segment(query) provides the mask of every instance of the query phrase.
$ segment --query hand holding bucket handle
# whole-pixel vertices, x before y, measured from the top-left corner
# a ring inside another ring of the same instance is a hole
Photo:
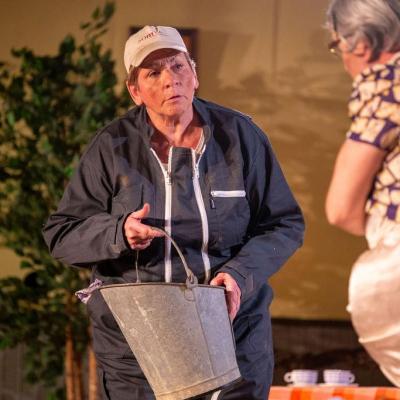
[[[227,273],[218,273],[210,283],[210,285],[221,286],[225,286],[226,300],[230,320],[233,321],[237,314],[240,307],[241,291],[236,281]],[[198,280],[187,264],[186,260],[177,244],[171,236],[164,229],[156,227],[151,227],[151,229],[169,238],[174,246],[183,264],[187,276],[186,283],[187,288],[190,289],[198,285]],[[141,282],[138,269],[138,257],[139,251],[136,250],[135,264],[137,283]]]
[[[187,276],[186,283],[187,288],[189,289],[198,285],[198,280],[197,278],[191,270],[188,265],[185,258],[182,253],[179,247],[172,237],[164,230],[160,228],[156,227],[151,227],[151,229],[162,234],[170,239],[178,254],[181,259],[182,262]],[[137,277],[137,282],[141,282],[140,281],[138,270],[138,251],[136,251],[135,265]]]
[[[151,228],[153,227],[143,223],[142,224],[142,220],[147,217],[150,211],[150,205],[147,203],[145,203],[142,208],[131,213],[126,219],[124,223],[124,234],[127,241],[132,250],[143,250],[150,246],[152,240],[156,237],[164,236],[164,234]]]

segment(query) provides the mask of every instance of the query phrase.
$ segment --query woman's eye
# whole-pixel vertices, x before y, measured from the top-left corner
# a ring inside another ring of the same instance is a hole
[[[152,72],[151,70],[148,74],[148,77],[155,77],[159,75],[159,71],[152,70]]]
[[[181,70],[184,66],[183,64],[176,64],[176,66],[175,66],[177,70]]]

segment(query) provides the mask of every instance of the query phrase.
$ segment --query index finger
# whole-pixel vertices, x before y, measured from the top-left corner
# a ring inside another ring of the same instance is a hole
[[[157,228],[151,227],[150,227],[153,237],[161,237],[165,236],[165,233]]]

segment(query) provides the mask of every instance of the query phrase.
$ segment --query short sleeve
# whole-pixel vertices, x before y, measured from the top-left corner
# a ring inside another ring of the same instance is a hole
[[[388,151],[395,147],[399,142],[400,128],[400,84],[383,79],[379,79],[376,81],[361,82],[355,89],[352,94],[349,104],[349,114],[352,120],[350,128],[346,135],[348,139],[371,144],[376,147],[383,150]]]

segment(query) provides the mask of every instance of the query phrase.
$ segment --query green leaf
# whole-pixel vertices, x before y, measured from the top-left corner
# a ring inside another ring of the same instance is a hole
[[[21,261],[19,266],[20,266],[21,269],[27,269],[32,268],[33,264],[31,262],[24,260],[22,261]]]
[[[68,179],[72,176],[80,155],[98,129],[113,119],[128,105],[126,93],[116,93],[115,88],[117,80],[110,51],[102,47],[99,37],[106,33],[108,21],[114,11],[114,3],[107,2],[102,10],[95,10],[90,21],[80,25],[86,36],[79,40],[68,34],[59,45],[59,55],[37,55],[31,48],[12,49],[12,56],[19,61],[8,64],[0,63],[0,143],[2,147],[0,154],[0,225],[1,243],[23,258],[19,266],[25,278],[12,277],[0,279],[0,348],[12,347],[23,343],[26,350],[24,368],[26,379],[33,383],[40,382],[51,388],[52,398],[59,400],[63,399],[64,393],[62,382],[64,362],[63,358],[66,326],[69,322],[73,330],[74,342],[79,351],[84,352],[88,342],[88,322],[85,309],[73,295],[75,291],[87,285],[88,277],[80,271],[68,267],[55,260],[50,256],[41,232],[43,224],[56,208]]]
[[[109,20],[114,13],[115,11],[115,4],[112,2],[107,2],[105,5],[103,10],[103,14],[107,21],[108,20]]]
[[[69,179],[72,177],[74,170],[75,169],[71,166],[67,166],[64,170],[65,177]]]
[[[92,19],[96,20],[97,19],[99,18],[100,14],[100,8],[98,7],[93,11],[92,15]]]
[[[67,35],[61,43],[59,47],[59,53],[62,55],[68,54],[72,53],[75,49],[75,40],[71,35]]]
[[[84,23],[80,24],[80,26],[81,30],[85,30],[92,25],[88,22],[86,23]]]
[[[10,111],[6,113],[6,117],[9,124],[9,125],[14,126],[16,121],[15,120],[15,115],[13,111]]]

